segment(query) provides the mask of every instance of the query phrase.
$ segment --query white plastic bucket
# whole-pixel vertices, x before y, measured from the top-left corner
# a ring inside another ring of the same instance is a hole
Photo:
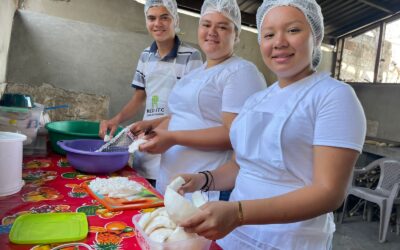
[[[8,132],[0,132],[0,196],[4,196],[13,194],[19,192],[24,184],[24,182],[22,179],[22,170],[23,148],[23,143],[27,138],[25,135],[16,133]]]

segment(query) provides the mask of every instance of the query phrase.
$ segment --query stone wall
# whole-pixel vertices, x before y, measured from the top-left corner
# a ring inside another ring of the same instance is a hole
[[[109,103],[110,101],[109,97],[104,95],[97,95],[88,93],[84,93],[80,91],[73,91],[55,87],[53,85],[44,83],[36,86],[28,84],[12,84],[8,83],[6,89],[6,93],[17,93],[28,94],[33,98],[34,102],[42,104],[46,107],[50,107],[67,104],[70,107],[61,109],[49,110],[48,113],[51,121],[68,120],[100,120],[107,117]]]

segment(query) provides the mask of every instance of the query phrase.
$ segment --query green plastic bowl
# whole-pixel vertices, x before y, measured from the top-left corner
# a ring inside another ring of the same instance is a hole
[[[70,121],[59,121],[47,123],[45,126],[48,131],[49,138],[51,145],[52,150],[57,153],[64,155],[67,153],[57,145],[57,141],[64,140],[87,139],[100,139],[98,134],[99,130],[99,122],[95,121],[72,120]],[[122,130],[122,128],[118,128],[117,133]]]

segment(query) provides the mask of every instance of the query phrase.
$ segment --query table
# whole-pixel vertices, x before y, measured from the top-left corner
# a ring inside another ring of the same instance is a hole
[[[19,245],[9,242],[8,235],[11,229],[12,224],[18,216],[26,213],[65,212],[84,212],[87,216],[89,227],[89,232],[87,238],[81,242],[88,244],[94,249],[105,249],[109,250],[116,249],[140,249],[135,236],[132,220],[132,216],[146,210],[109,211],[96,200],[91,197],[82,186],[83,182],[98,177],[108,177],[106,176],[98,176],[79,173],[72,168],[65,157],[54,154],[47,155],[49,156],[40,158],[30,157],[24,157],[23,178],[25,181],[25,185],[19,193],[4,197],[0,197],[0,249],[4,250],[9,249],[21,250],[24,249],[41,250],[50,249],[60,244],[38,245]],[[137,175],[133,169],[128,166],[121,170],[110,175],[113,176],[134,176],[135,180],[139,182],[147,188],[152,189],[151,185],[143,178]],[[213,242],[211,249],[215,250],[220,248]],[[64,248],[71,250],[75,248]]]

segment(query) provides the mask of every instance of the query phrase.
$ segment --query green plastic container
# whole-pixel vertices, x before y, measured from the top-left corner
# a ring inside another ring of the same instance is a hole
[[[86,238],[88,233],[88,223],[86,214],[82,213],[41,213],[37,214],[25,214],[18,217],[13,224],[9,236],[10,241],[17,244],[45,244],[78,241]]]
[[[67,153],[57,145],[57,141],[62,140],[88,139],[101,139],[98,135],[99,131],[99,127],[100,123],[96,121],[72,120],[70,121],[59,121],[47,123],[45,126],[48,131],[50,143],[52,148],[54,152],[64,155]],[[120,127],[115,134],[122,130]]]

